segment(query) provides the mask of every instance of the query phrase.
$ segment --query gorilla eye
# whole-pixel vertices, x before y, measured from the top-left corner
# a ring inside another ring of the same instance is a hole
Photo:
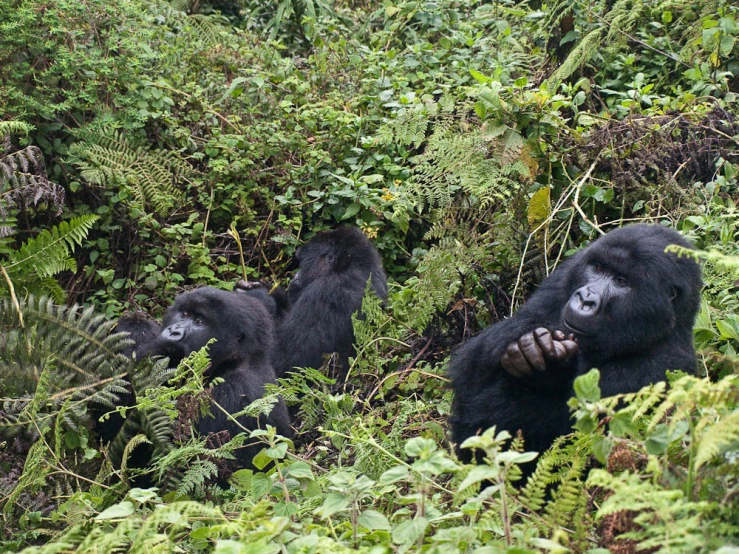
[[[627,279],[624,277],[620,276],[615,278],[615,282],[619,285],[622,286],[627,286],[629,283],[628,279]]]
[[[599,273],[603,273],[604,272],[604,268],[602,265],[602,264],[597,263],[593,265],[594,270]]]
[[[194,322],[199,325],[203,324],[203,319],[200,317],[195,317]]]
[[[182,311],[181,314],[184,317],[189,317],[190,315],[188,311]]]

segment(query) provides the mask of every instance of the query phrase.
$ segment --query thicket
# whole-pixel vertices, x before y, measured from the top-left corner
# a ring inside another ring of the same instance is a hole
[[[280,0],[276,1],[0,0],[0,438],[1,549],[35,552],[205,551],[229,553],[324,552],[737,552],[739,529],[739,357],[739,148],[739,8],[728,0],[471,1]],[[635,220],[676,226],[700,247],[706,285],[695,334],[701,370],[699,377],[679,375],[621,399],[600,398],[595,371],[578,380],[572,434],[541,455],[533,477],[521,484],[518,465],[532,459],[521,440],[495,429],[469,442],[487,454],[479,467],[459,463],[444,432],[451,399],[443,369],[453,347],[489,324],[508,316],[560,260],[604,231]],[[286,283],[295,249],[312,235],[340,223],[359,226],[379,247],[392,285],[386,306],[366,300],[366,319],[355,323],[358,351],[346,386],[336,386],[311,369],[269,391],[301,405],[301,431],[293,443],[266,431],[249,439],[264,441],[263,472],[236,470],[226,491],[213,477],[233,470],[229,454],[245,437],[213,450],[187,429],[187,412],[196,409],[208,356],[200,352],[173,373],[156,364],[136,366],[118,353],[125,345],[111,318],[138,308],[159,317],[180,290],[202,284],[230,288],[242,276]],[[95,422],[113,410],[128,377],[137,391],[138,405],[126,411],[124,429],[108,444],[99,443]],[[155,456],[151,468],[129,466],[131,452],[145,443]]]

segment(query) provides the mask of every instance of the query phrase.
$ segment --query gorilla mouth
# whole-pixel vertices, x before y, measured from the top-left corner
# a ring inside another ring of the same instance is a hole
[[[590,333],[583,330],[572,324],[568,321],[565,319],[564,321],[563,319],[564,326],[570,331],[574,333],[579,336],[587,337]]]

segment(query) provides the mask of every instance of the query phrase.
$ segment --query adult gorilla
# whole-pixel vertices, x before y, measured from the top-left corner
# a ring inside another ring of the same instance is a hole
[[[549,447],[555,438],[571,431],[567,401],[572,396],[573,380],[596,366],[601,372],[600,388],[604,396],[636,391],[648,384],[663,380],[667,370],[696,371],[692,329],[699,304],[701,281],[700,267],[693,259],[663,252],[670,243],[692,248],[678,233],[659,226],[635,225],[615,230],[600,238],[558,267],[514,317],[491,326],[462,346],[452,358],[449,372],[455,394],[451,423],[453,439],[457,444],[493,425],[511,432],[522,431],[528,449],[542,452]]]
[[[249,296],[205,287],[178,295],[174,304],[165,315],[161,335],[140,349],[140,355],[157,355],[169,357],[171,364],[177,364],[186,356],[204,346],[214,337],[217,341],[209,346],[211,366],[206,374],[208,378],[222,377],[224,381],[213,388],[212,399],[230,414],[235,413],[263,395],[265,383],[275,383],[275,374],[269,359],[273,333],[271,317],[263,303]],[[276,427],[280,434],[290,437],[292,433],[285,404],[281,399],[267,418],[240,418],[239,422],[248,429],[263,427],[268,423]],[[214,417],[203,417],[196,423],[197,430],[203,435],[228,430],[232,436],[242,431],[221,409],[214,405],[211,411]],[[247,466],[260,447],[242,449],[237,455],[240,462]]]
[[[276,373],[280,376],[296,367],[321,367],[325,356],[335,353],[332,373],[341,379],[345,378],[349,367],[348,358],[355,355],[352,314],[360,310],[367,281],[371,278],[371,287],[375,294],[383,300],[387,297],[387,281],[379,254],[373,245],[359,229],[352,227],[341,227],[335,230],[318,234],[296,251],[299,267],[287,290],[287,303],[283,298],[284,292],[273,293],[277,308],[276,312],[279,322],[277,343],[272,355]],[[236,286],[255,296],[260,293],[247,289],[241,282]]]

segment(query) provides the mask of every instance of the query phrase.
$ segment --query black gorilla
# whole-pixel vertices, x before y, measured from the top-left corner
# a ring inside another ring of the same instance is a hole
[[[121,349],[120,353],[130,358],[143,346],[157,337],[161,332],[161,326],[142,312],[134,312],[120,317],[112,333],[126,333],[132,342]],[[110,408],[106,406],[94,406],[90,407],[93,428],[96,434],[106,443],[113,439],[123,426],[124,420],[120,413],[114,412],[109,414]],[[116,405],[131,407],[134,403],[134,395],[131,389],[130,379],[127,378],[127,390],[117,392],[118,398]],[[99,420],[104,414],[108,414],[104,421]]]
[[[139,350],[141,355],[157,355],[169,357],[171,365],[179,363],[184,357],[206,345],[210,339],[217,339],[209,348],[211,367],[206,374],[210,378],[221,377],[225,381],[213,387],[213,400],[230,413],[235,413],[263,395],[265,383],[275,383],[275,374],[269,358],[273,334],[272,319],[264,304],[250,296],[204,287],[178,296],[164,317],[161,334]],[[252,418],[242,418],[238,421],[248,429],[263,428],[268,423],[276,427],[279,433],[288,437],[293,436],[285,403],[281,399],[268,417],[259,422]],[[196,423],[197,430],[203,435],[228,430],[232,437],[242,430],[214,405],[211,410],[214,417],[203,417]],[[242,449],[238,454],[239,462],[247,466],[260,447]]]
[[[521,429],[528,450],[542,451],[548,448],[556,437],[571,431],[567,401],[572,395],[573,379],[595,367],[601,372],[600,388],[604,396],[636,391],[644,386],[664,379],[667,370],[696,371],[692,329],[700,301],[701,275],[699,265],[692,259],[664,252],[667,245],[674,244],[690,248],[690,244],[677,233],[660,226],[633,225],[610,232],[562,264],[512,318],[492,325],[462,346],[452,358],[449,370],[455,395],[451,423],[453,439],[457,444],[493,425],[514,433]]]
[[[381,299],[387,299],[387,281],[379,254],[374,246],[359,229],[352,227],[341,227],[335,230],[317,234],[296,252],[299,268],[287,290],[287,300],[273,293],[277,308],[276,313],[279,321],[277,342],[273,351],[273,361],[276,373],[280,376],[296,367],[320,368],[326,355],[336,353],[332,374],[343,379],[349,369],[348,358],[355,355],[352,314],[360,310],[367,282],[370,277],[372,290]]]
[[[134,313],[122,316],[118,320],[115,329],[115,333],[128,333],[133,343],[124,348],[121,353],[130,358],[135,351],[154,339],[160,334],[162,329],[160,325],[146,316],[143,312],[136,312]]]

